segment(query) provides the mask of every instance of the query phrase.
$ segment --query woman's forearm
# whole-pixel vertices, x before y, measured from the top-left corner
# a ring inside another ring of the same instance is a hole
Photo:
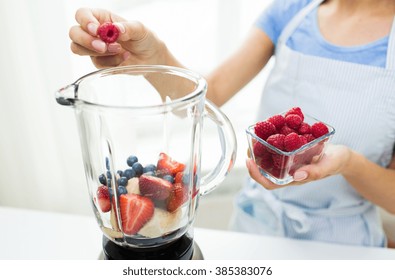
[[[355,152],[351,152],[351,156],[348,163],[344,168],[342,174],[347,181],[363,196],[367,199],[391,213],[395,214],[395,169],[388,168],[384,168],[370,161],[363,156]],[[395,161],[395,157],[390,165],[393,166]]]

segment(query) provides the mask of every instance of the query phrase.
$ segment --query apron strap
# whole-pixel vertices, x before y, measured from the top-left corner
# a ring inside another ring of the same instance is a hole
[[[278,44],[285,44],[288,39],[294,31],[299,25],[306,16],[315,8],[321,4],[324,0],[313,0],[312,2],[305,7],[297,14],[291,20],[283,30],[278,40]]]
[[[386,65],[386,69],[393,70],[395,69],[395,16],[394,18],[389,36],[387,50],[387,56]]]

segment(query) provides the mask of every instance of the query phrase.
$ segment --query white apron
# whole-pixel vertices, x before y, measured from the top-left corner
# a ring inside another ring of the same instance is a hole
[[[395,139],[395,20],[390,34],[387,55],[387,63],[385,68],[381,68],[302,54],[293,50],[286,46],[286,41],[308,13],[318,6],[323,0],[318,0],[311,3],[298,13],[285,28],[280,36],[276,50],[276,62],[266,84],[259,111],[258,121],[296,106],[301,107],[304,112],[332,125],[337,130],[331,142],[345,145],[362,154],[370,160],[384,167],[388,166],[392,156]],[[235,213],[232,220],[232,228],[236,230],[262,234],[278,235],[301,239],[308,239],[347,244],[370,246],[385,246],[386,240],[376,207],[357,193],[342,176],[338,175],[300,186],[287,187],[272,191],[268,191],[250,179],[235,200]]]

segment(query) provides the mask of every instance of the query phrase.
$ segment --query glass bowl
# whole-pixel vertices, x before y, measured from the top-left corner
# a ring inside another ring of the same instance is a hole
[[[261,174],[274,183],[280,185],[288,184],[293,181],[293,175],[295,171],[303,166],[319,161],[324,153],[327,145],[335,132],[335,129],[331,126],[321,121],[306,114],[304,114],[304,122],[311,125],[317,122],[324,123],[328,128],[329,132],[321,136],[293,151],[289,152],[283,151],[273,146],[256,135],[254,131],[255,124],[248,127],[246,131],[250,154],[253,159],[259,168]]]

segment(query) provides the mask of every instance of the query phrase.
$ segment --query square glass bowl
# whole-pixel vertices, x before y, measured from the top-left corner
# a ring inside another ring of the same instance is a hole
[[[335,129],[331,126],[308,115],[304,114],[304,122],[309,124],[310,126],[317,122],[322,122],[328,127],[329,132],[326,134],[314,140],[291,152],[286,152],[278,149],[256,135],[254,131],[255,124],[248,127],[246,131],[250,152],[253,159],[259,168],[261,174],[274,183],[280,185],[284,185],[293,181],[293,175],[296,170],[303,166],[316,162],[320,160],[325,151],[326,145],[330,140],[335,131]]]

